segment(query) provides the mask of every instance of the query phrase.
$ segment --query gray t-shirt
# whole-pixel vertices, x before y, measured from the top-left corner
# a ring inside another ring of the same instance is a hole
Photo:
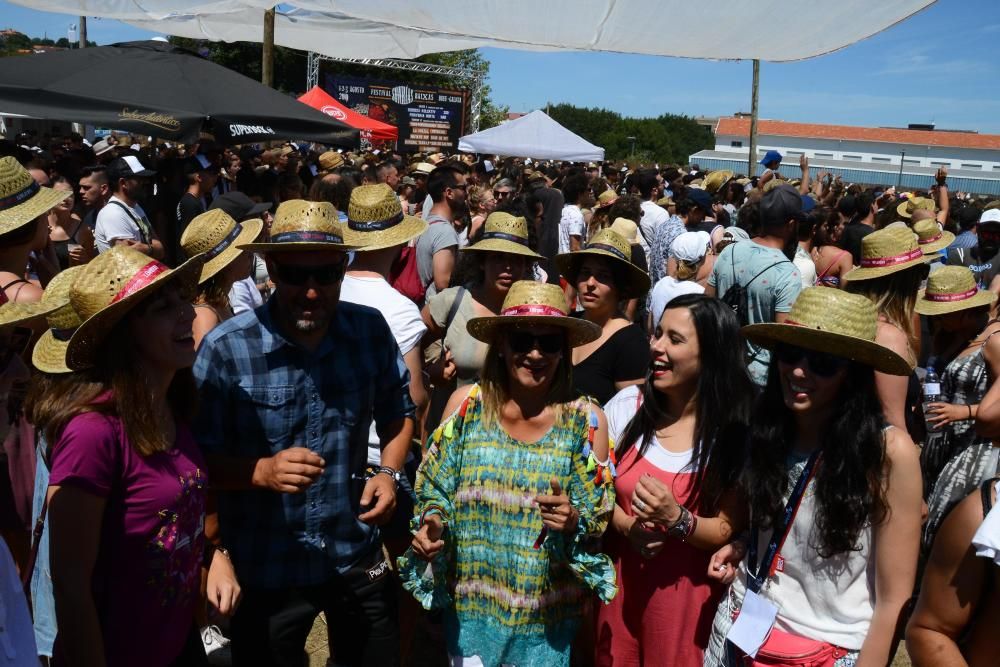
[[[437,293],[433,280],[433,258],[436,253],[450,247],[457,249],[459,245],[459,236],[450,221],[436,214],[431,214],[425,217],[429,226],[418,238],[416,243],[417,265],[419,276],[424,285],[427,286],[426,297],[428,299]]]

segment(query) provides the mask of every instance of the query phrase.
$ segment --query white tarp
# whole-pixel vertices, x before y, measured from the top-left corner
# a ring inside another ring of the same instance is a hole
[[[427,53],[487,46],[525,50],[606,51],[710,59],[758,59],[775,62],[803,59],[834,51],[877,33],[932,4],[935,0],[840,0],[836,2],[804,0],[789,4],[787,0],[717,0],[709,5],[685,0],[483,0],[463,4],[449,0],[290,0],[277,7],[275,43],[338,57],[390,57],[411,58]],[[263,9],[278,4],[270,0],[10,0],[31,9],[118,19],[152,31],[196,38],[233,41],[261,41]]]
[[[542,111],[536,110],[522,117],[476,133],[462,137],[459,142],[459,150],[463,152],[542,159],[562,160],[578,162],[603,161],[605,153],[603,148],[595,146],[562,126]]]

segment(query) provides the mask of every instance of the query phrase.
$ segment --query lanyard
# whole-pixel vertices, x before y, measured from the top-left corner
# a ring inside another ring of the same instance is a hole
[[[758,528],[756,524],[752,525],[748,548],[747,575],[747,588],[755,593],[759,592],[764,581],[774,574],[777,554],[787,538],[804,495],[805,490],[816,471],[819,458],[819,449],[810,456],[797,481],[783,512],[781,523],[775,526],[769,543],[762,560],[758,563],[757,559],[758,541]],[[750,573],[750,566],[757,566],[756,575]]]

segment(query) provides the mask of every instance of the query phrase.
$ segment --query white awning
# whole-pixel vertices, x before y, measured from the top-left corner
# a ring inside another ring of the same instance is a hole
[[[537,110],[515,120],[460,138],[459,150],[464,152],[519,157],[560,160],[579,162],[604,160],[605,152],[603,148],[595,146],[562,126],[542,111]]]

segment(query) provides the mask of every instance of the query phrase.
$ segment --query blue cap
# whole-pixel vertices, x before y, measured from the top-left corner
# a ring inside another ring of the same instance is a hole
[[[769,150],[760,161],[760,165],[766,165],[772,162],[781,162],[783,158],[779,152],[775,150]]]
[[[712,210],[712,198],[710,194],[703,190],[695,188],[689,188],[687,192],[687,197],[689,200],[708,214],[711,214]]]
[[[811,197],[807,195],[801,195],[802,203],[802,212],[807,213],[813,210],[816,205],[816,201]]]

